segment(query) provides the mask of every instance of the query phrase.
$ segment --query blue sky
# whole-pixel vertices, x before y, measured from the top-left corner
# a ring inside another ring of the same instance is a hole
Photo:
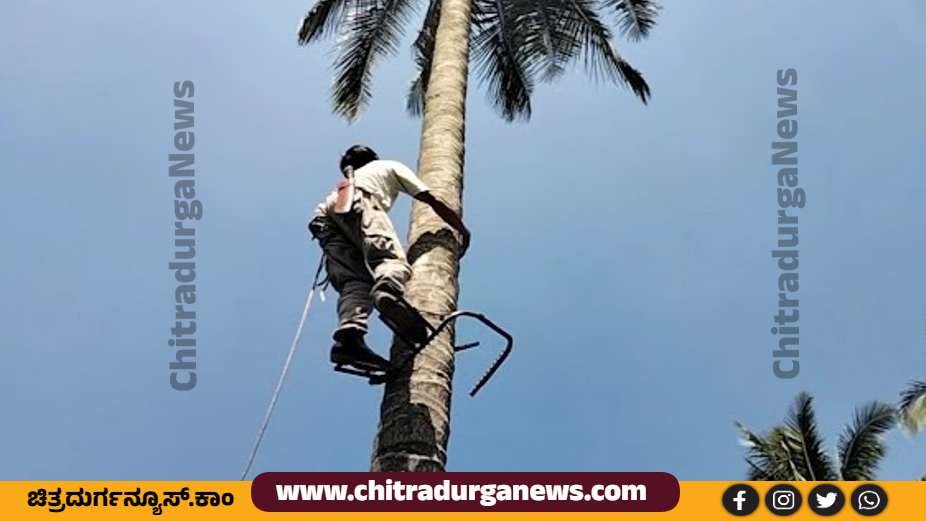
[[[517,335],[516,354],[476,400],[459,393],[453,407],[450,470],[664,470],[686,479],[737,479],[745,474],[733,420],[764,430],[780,419],[800,389],[816,395],[820,422],[832,445],[856,405],[874,399],[894,401],[907,380],[926,377],[926,279],[923,275],[924,151],[922,144],[926,7],[915,1],[841,4],[725,1],[708,8],[694,2],[669,2],[650,40],[621,47],[654,87],[652,103],[645,107],[619,88],[591,84],[579,70],[537,91],[530,124],[506,124],[493,113],[480,86],[469,89],[465,210],[474,241],[462,269],[462,307],[482,309]],[[304,228],[313,207],[337,178],[338,153],[353,142],[369,142],[385,156],[416,164],[420,122],[404,115],[404,93],[413,73],[408,50],[378,69],[373,106],[352,126],[329,112],[330,45],[298,48],[294,29],[309,3],[288,0],[269,4],[254,2],[14,2],[0,20],[0,89],[4,254],[0,263],[2,348],[6,376],[2,379],[4,479],[235,479],[240,472],[290,340],[318,255]],[[330,370],[327,359],[334,306],[317,304],[254,470],[366,470],[382,391]],[[771,321],[777,305],[776,269],[769,253],[775,244],[776,180],[768,159],[775,130],[775,71],[785,66],[799,70],[800,178],[809,202],[800,214],[802,373],[795,381],[778,380],[770,373]],[[192,392],[174,392],[167,381],[174,284],[167,265],[172,254],[172,185],[166,176],[172,137],[172,82],[195,80],[197,189],[206,211],[198,227],[199,386]],[[926,441],[891,433],[882,478],[911,479],[926,473]],[[460,358],[456,389],[466,390],[488,362],[486,352]],[[408,202],[391,213],[404,237]]]

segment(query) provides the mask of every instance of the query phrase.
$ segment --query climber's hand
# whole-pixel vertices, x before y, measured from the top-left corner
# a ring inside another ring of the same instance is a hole
[[[468,249],[470,244],[471,236],[470,232],[464,225],[461,231],[460,229],[461,239],[461,244],[460,257],[464,256]]]
[[[460,258],[464,255],[468,248],[470,243],[470,232],[464,224],[458,214],[445,203],[427,191],[423,191],[415,196],[415,199],[424,203],[431,207],[446,223],[460,233],[461,237]]]

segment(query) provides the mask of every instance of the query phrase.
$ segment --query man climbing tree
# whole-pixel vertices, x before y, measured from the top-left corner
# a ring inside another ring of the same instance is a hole
[[[384,371],[390,363],[370,349],[364,341],[369,315],[374,306],[400,337],[412,342],[424,342],[428,333],[403,298],[406,283],[411,276],[411,269],[388,214],[399,193],[405,193],[428,206],[461,236],[463,253],[468,246],[471,235],[458,215],[443,202],[432,195],[428,188],[409,167],[397,161],[381,160],[370,147],[355,145],[344,153],[340,161],[340,168],[345,178],[338,183],[336,188],[318,207],[308,227],[314,238],[318,240],[326,259],[325,265],[330,283],[339,294],[337,309],[339,320],[331,353],[331,362],[339,366],[347,365],[362,371]]]
[[[628,87],[644,104],[650,98],[650,88],[643,75],[626,60],[614,43],[616,32],[636,41],[649,36],[660,8],[653,0],[546,0],[540,1],[430,0],[413,45],[418,74],[409,90],[408,109],[423,118],[417,173],[452,209],[462,216],[467,93],[470,82],[470,65],[487,88],[488,98],[506,120],[529,119],[532,112],[532,96],[538,84],[560,78],[573,62],[582,61],[593,77]],[[455,354],[453,329],[433,339],[416,362],[386,382],[370,467],[374,471],[443,471],[446,467]],[[298,44],[307,45],[336,35],[332,99],[335,112],[354,122],[371,100],[375,65],[396,52],[417,2],[360,2],[353,0],[314,0],[298,31]],[[459,251],[454,237],[435,233],[445,224],[423,205],[413,203],[408,236],[409,258],[414,272],[405,289],[406,298],[432,319],[456,311],[459,292]],[[411,353],[405,342],[393,342],[393,358]],[[617,21],[617,31],[608,26],[609,18]]]

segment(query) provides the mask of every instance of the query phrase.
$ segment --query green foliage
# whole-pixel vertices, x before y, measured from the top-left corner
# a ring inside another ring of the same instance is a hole
[[[650,89],[642,74],[621,57],[613,43],[614,35],[602,18],[608,12],[614,13],[621,34],[633,41],[648,37],[660,7],[652,0],[473,0],[472,28],[470,45],[471,59],[493,105],[506,120],[527,119],[531,116],[531,96],[537,83],[551,81],[559,77],[571,62],[582,61],[589,75],[628,88],[645,104],[650,96]],[[319,0],[305,16],[298,32],[298,43],[305,45],[334,34],[338,35],[335,52],[333,98],[335,112],[351,120],[357,117],[371,98],[372,69],[380,59],[396,53],[402,34],[416,6],[415,0]],[[412,115],[422,113],[433,58],[435,36],[440,18],[440,0],[430,0],[413,48],[417,74],[409,89],[406,108]]]
[[[837,449],[839,465],[838,471],[824,447],[824,441],[819,432],[813,406],[813,399],[808,393],[799,393],[783,424],[775,427],[765,435],[756,434],[737,422],[742,443],[747,447],[746,463],[749,479],[778,481],[799,480],[821,481],[842,480],[874,480],[878,465],[887,452],[882,436],[897,424],[897,411],[893,406],[880,402],[872,402],[856,409],[854,423],[846,427],[839,439]]]
[[[886,447],[883,441],[883,434],[897,425],[897,411],[893,406],[879,402],[872,402],[856,410],[854,422],[852,426],[847,426],[839,439],[838,446],[838,451],[841,464],[840,472],[844,480],[873,480],[879,463],[886,453]]]

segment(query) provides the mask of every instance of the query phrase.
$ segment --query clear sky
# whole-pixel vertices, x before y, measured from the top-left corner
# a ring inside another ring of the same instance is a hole
[[[578,69],[558,83],[539,87],[530,124],[506,124],[493,113],[478,85],[469,89],[465,213],[474,241],[462,269],[462,306],[485,311],[517,335],[516,353],[476,400],[459,393],[453,407],[450,470],[664,470],[686,479],[740,479],[745,470],[733,420],[764,430],[782,418],[798,390],[816,395],[819,419],[832,447],[856,405],[874,399],[894,401],[907,380],[926,377],[926,304],[923,116],[926,111],[926,6],[914,1],[820,3],[731,1],[705,3],[669,1],[650,40],[621,47],[654,87],[652,103],[645,107],[619,88],[591,84]],[[171,2],[11,2],[0,19],[0,189],[4,244],[0,267],[2,345],[3,479],[235,479],[240,472],[284,357],[319,253],[304,229],[312,208],[336,180],[338,153],[353,142],[369,142],[385,156],[415,165],[421,122],[404,115],[404,93],[414,73],[408,48],[378,69],[375,101],[359,123],[350,126],[329,112],[330,44],[298,48],[294,31],[309,2]],[[327,359],[334,313],[331,301],[317,305],[254,470],[366,470],[382,391],[331,370]],[[172,83],[188,79],[195,81],[197,194],[206,207],[198,229],[199,385],[191,392],[175,392],[168,384],[174,281],[166,266],[172,255],[172,184],[166,175],[173,134]],[[770,143],[775,137],[776,69],[792,67],[799,71],[800,179],[809,199],[800,215],[802,375],[794,381],[776,379],[769,368],[775,340],[769,331],[777,304],[775,172],[770,165]],[[926,441],[892,433],[881,476],[910,480],[926,473]],[[460,357],[456,389],[467,390],[488,361],[488,352]],[[391,213],[405,236],[408,202]],[[376,322],[379,350],[386,338]]]

